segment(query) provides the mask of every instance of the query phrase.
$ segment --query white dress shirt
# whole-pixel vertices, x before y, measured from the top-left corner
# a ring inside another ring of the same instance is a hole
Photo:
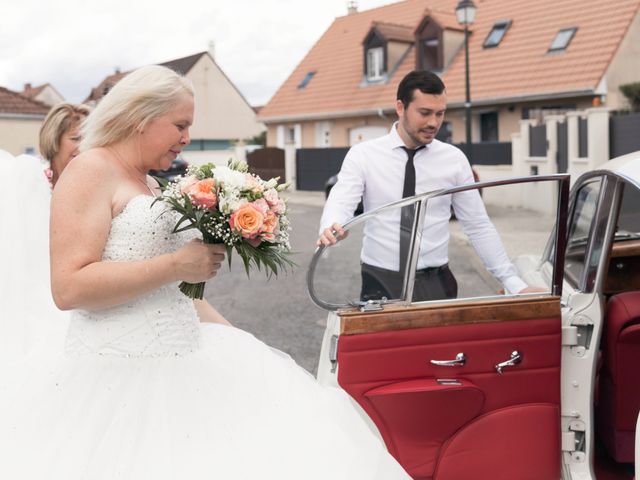
[[[356,144],[347,153],[335,184],[326,202],[320,224],[320,232],[334,223],[342,225],[352,218],[354,211],[362,196],[365,212],[401,199],[402,195],[407,154],[402,148],[404,144],[396,129],[397,122],[386,136]],[[516,269],[507,256],[500,238],[487,213],[478,191],[474,190],[434,198],[428,201],[424,228],[420,246],[418,269],[441,266],[448,262],[449,224],[451,206],[476,251],[490,273],[500,281],[507,292],[516,293],[527,286],[517,275]],[[449,144],[435,140],[416,153],[414,159],[416,174],[416,194],[474,183],[473,173],[466,156],[457,148]],[[399,247],[400,207],[391,213],[370,219],[365,225],[361,260],[367,264],[395,271],[399,271]]]

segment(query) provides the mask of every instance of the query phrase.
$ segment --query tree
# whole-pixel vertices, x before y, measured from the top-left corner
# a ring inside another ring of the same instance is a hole
[[[640,82],[635,82],[631,83],[625,84],[618,87],[623,94],[629,101],[631,105],[633,111],[640,111]]]
[[[266,129],[259,134],[249,139],[245,140],[246,143],[250,145],[260,145],[264,147],[266,146],[267,134]]]

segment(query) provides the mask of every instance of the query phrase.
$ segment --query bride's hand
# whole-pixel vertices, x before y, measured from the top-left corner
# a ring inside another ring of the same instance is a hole
[[[191,283],[196,283],[205,281],[215,276],[223,261],[225,256],[226,250],[225,246],[221,244],[204,244],[200,239],[194,239],[176,251],[170,254],[176,278],[179,280]]]

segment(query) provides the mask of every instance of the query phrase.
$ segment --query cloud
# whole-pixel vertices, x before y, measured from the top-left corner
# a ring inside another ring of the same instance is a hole
[[[20,91],[27,82],[37,85],[50,82],[70,101],[82,101],[96,85],[117,67],[126,70],[153,63],[159,63],[206,50],[210,41],[215,43],[216,61],[252,105],[265,104],[335,18],[346,13],[346,0],[326,0],[319,2],[292,0],[192,0],[171,1],[137,0],[84,1],[80,0],[59,0],[55,2],[41,2],[37,0],[17,0],[3,4],[3,14],[0,18],[0,85]],[[370,8],[391,2],[387,0],[360,1],[361,9]]]

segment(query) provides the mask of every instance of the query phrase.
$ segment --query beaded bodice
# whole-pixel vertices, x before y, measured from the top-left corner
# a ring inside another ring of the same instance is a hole
[[[104,355],[135,356],[154,356],[181,355],[198,349],[200,331],[198,318],[192,301],[179,291],[177,283],[166,285],[132,301],[118,306],[94,311],[77,310],[72,313],[66,344],[66,351],[71,354],[94,353]],[[171,233],[176,221],[175,213],[166,210],[165,204],[157,203],[152,206],[153,198],[146,195],[138,195],[130,200],[122,212],[112,220],[110,231],[101,260],[117,262],[147,259],[177,250],[189,237],[184,234]]]

